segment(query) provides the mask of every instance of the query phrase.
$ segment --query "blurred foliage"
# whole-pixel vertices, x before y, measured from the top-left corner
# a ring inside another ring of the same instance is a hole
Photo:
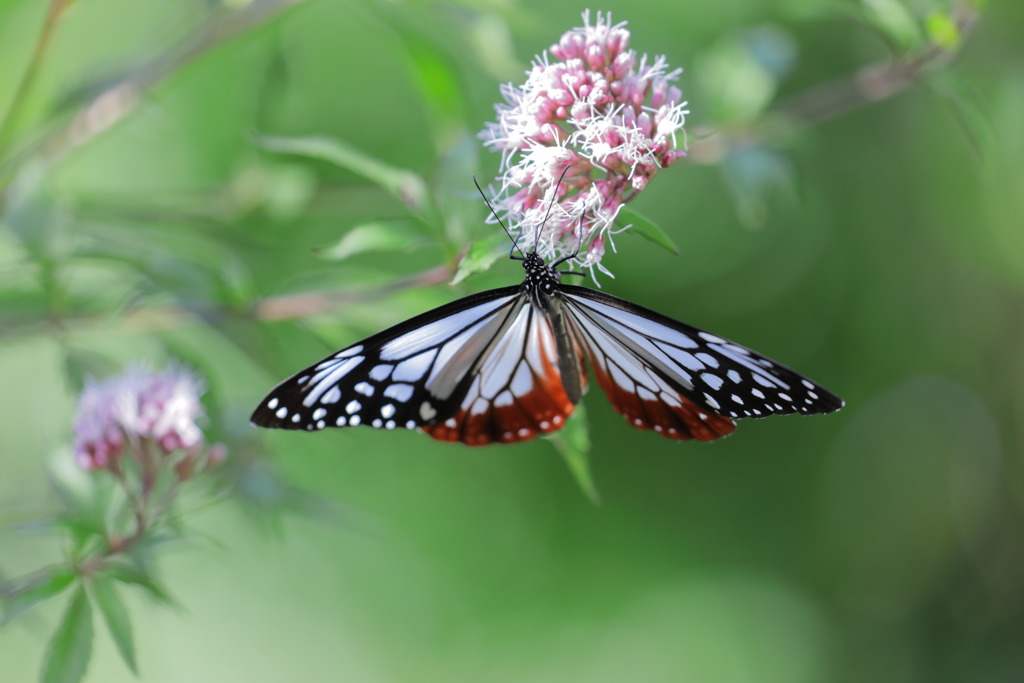
[[[939,0],[789,0],[779,3],[613,3],[598,8],[630,22],[634,48],[686,67],[681,84],[690,103],[689,158],[660,175],[631,208],[641,241],[624,234],[604,262],[617,275],[606,290],[761,350],[813,376],[848,400],[845,411],[828,417],[746,421],[720,444],[677,443],[630,429],[599,395],[587,399],[588,420],[548,443],[478,450],[436,443],[420,434],[353,429],[317,434],[252,434],[246,416],[274,382],[328,352],[456,296],[520,280],[471,182],[493,177],[498,162],[475,142],[504,81],[518,81],[530,59],[579,22],[580,5],[562,2],[330,2],[326,0],[8,1],[0,3],[0,424],[5,455],[0,487],[0,562],[6,625],[0,635],[4,680],[53,680],[144,680],[567,681],[1016,681],[1024,677],[1024,545],[1021,541],[1024,250],[1022,4]],[[91,520],[99,508],[44,472],[68,467],[74,399],[86,376],[104,375],[136,359],[183,359],[208,378],[210,430],[232,453],[225,471],[236,507],[203,499],[180,511],[188,527],[223,542],[223,551],[177,539],[160,552],[160,571],[126,562],[87,582],[72,562],[75,535],[93,532],[32,523],[61,509]],[[164,580],[188,614],[169,609]],[[281,542],[252,533],[266,527],[286,534]]]

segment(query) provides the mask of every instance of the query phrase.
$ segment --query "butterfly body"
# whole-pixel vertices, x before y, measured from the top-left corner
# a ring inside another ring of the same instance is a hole
[[[586,390],[585,358],[615,410],[637,428],[653,430],[672,439],[712,440],[735,430],[734,418],[790,413],[826,413],[842,408],[843,401],[803,376],[751,350],[626,301],[588,288],[563,284],[556,264],[548,265],[534,252],[521,257],[526,274],[523,285],[485,291],[434,309],[341,350],[277,385],[258,406],[250,419],[258,426],[313,431],[325,428],[365,425],[386,429],[422,429],[435,439],[479,445],[525,441],[562,428]]]

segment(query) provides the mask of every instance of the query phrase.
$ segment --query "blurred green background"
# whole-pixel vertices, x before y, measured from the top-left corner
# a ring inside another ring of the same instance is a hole
[[[1,140],[6,158],[0,239],[0,519],[0,570],[11,577],[60,558],[60,542],[16,533],[10,525],[54,510],[44,468],[70,458],[71,420],[80,379],[140,359],[181,358],[206,376],[211,430],[230,447],[238,501],[196,506],[186,521],[214,541],[179,545],[162,556],[159,575],[185,609],[177,612],[127,591],[144,681],[666,681],[784,683],[803,681],[1024,681],[1024,557],[1021,478],[1024,395],[1024,46],[1024,3],[986,4],[954,63],[937,63],[926,81],[807,126],[773,117],[815,87],[897,54],[920,55],[927,30],[939,42],[946,2],[723,1],[711,3],[609,2],[599,7],[630,23],[634,48],[686,68],[680,83],[690,104],[691,158],[661,172],[632,207],[657,222],[681,248],[678,257],[627,233],[604,262],[616,275],[605,290],[746,344],[799,369],[847,399],[838,415],[742,422],[735,435],[714,444],[679,443],[630,429],[595,390],[586,401],[600,506],[591,505],[550,443],[476,449],[437,443],[420,434],[353,429],[316,434],[254,432],[245,418],[273,383],[336,348],[465,293],[520,281],[519,265],[503,261],[460,284],[388,290],[388,283],[452,262],[463,244],[492,235],[470,177],[493,178],[499,160],[475,141],[504,81],[519,81],[530,59],[575,25],[585,5],[561,1],[427,3],[78,0],[59,19],[45,58]],[[260,135],[329,137],[426,178],[445,224],[422,229],[393,195],[336,163],[261,150]],[[0,5],[0,112],[10,106],[49,6],[38,0],[1,0]],[[0,633],[0,679],[33,681],[61,607],[58,601]],[[263,296],[341,291],[346,297],[322,313],[263,323],[247,313]],[[88,681],[134,681],[99,624]],[[324,252],[352,228],[385,220],[379,248],[332,260]],[[74,119],[98,93],[118,83],[137,84],[137,99],[111,97]]]

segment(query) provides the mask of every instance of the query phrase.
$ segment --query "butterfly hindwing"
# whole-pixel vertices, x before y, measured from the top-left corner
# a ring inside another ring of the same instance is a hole
[[[656,430],[669,438],[711,440],[734,431],[732,418],[761,417],[771,414],[833,412],[844,405],[839,398],[794,371],[747,348],[626,301],[588,288],[564,285],[559,290],[574,331],[592,364],[599,383],[615,408],[636,427]]]
[[[473,445],[482,445],[494,442],[512,443],[532,439],[540,434],[560,429],[574,410],[574,402],[567,392],[559,366],[555,334],[547,315],[530,300],[523,303],[514,320],[481,359],[475,372],[467,378],[469,385],[456,412],[446,419],[424,429],[433,437],[445,441],[460,441]],[[584,388],[580,386],[573,393],[578,398]]]

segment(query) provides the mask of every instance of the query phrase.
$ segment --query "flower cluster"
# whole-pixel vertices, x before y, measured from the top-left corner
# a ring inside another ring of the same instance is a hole
[[[84,469],[103,469],[119,471],[125,452],[140,461],[152,455],[165,459],[173,454],[181,453],[177,466],[180,475],[191,472],[197,461],[205,455],[211,461],[218,461],[224,457],[224,446],[217,444],[206,453],[203,433],[196,422],[204,416],[199,399],[203,389],[200,381],[184,369],[172,368],[160,373],[134,365],[121,375],[103,382],[89,382],[80,397],[75,424],[75,459]]]
[[[681,69],[671,70],[661,55],[651,61],[628,48],[630,36],[623,23],[612,25],[611,16],[598,13],[596,23],[591,26],[588,12],[583,13],[584,27],[570,30],[546,53],[535,59],[525,84],[519,87],[508,84],[501,89],[506,103],[496,105],[497,121],[488,123],[481,136],[487,146],[502,153],[500,188],[494,203],[497,211],[526,240],[522,247],[534,249],[547,260],[573,254],[580,247],[576,265],[609,273],[600,263],[620,208],[644,188],[657,171],[686,154],[679,146],[687,111],[678,88],[669,84],[681,74]]]

